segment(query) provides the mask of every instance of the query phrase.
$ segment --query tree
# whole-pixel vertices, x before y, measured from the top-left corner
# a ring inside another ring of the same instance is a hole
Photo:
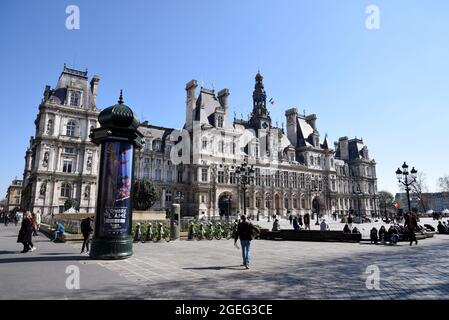
[[[380,211],[384,214],[384,217],[388,217],[388,216],[392,217],[395,209],[394,206],[394,198],[393,194],[387,191],[381,191],[378,193],[379,201],[379,207]]]
[[[419,206],[418,210],[421,209],[423,213],[424,212],[428,211],[430,203],[430,198],[428,194],[427,195],[428,189],[426,182],[426,177],[425,173],[421,172],[419,172],[415,181],[410,186],[410,198],[415,197],[415,198],[418,202],[418,206]],[[400,183],[400,189],[404,192],[406,191],[404,185]]]
[[[148,210],[153,206],[155,202],[159,200],[159,195],[156,191],[151,182],[147,180],[136,180],[133,185],[133,208],[136,210]]]
[[[445,176],[439,178],[438,181],[438,185],[442,192],[449,192],[449,175],[445,175]]]

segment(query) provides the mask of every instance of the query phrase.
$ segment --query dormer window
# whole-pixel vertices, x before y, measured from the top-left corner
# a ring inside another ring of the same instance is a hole
[[[70,96],[69,105],[74,107],[78,107],[80,105],[81,97],[81,92],[77,91],[70,91]]]
[[[223,116],[218,116],[217,119],[217,127],[219,128],[223,128]]]
[[[161,152],[162,148],[162,142],[159,140],[155,140],[153,143],[153,150],[157,152]]]

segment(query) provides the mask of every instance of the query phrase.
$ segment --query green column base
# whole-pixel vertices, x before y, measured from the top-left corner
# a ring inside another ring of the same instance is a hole
[[[132,248],[133,242],[132,237],[117,239],[105,238],[94,238],[91,244],[90,257],[94,259],[115,260],[121,259],[125,259],[132,256],[133,252]]]

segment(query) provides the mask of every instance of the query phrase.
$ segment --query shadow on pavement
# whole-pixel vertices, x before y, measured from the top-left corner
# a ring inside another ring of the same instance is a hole
[[[0,262],[0,266],[1,264],[10,263],[18,263],[41,262],[47,262],[68,261],[80,261],[91,260],[90,257],[86,256],[75,255],[69,256],[29,256],[25,256],[29,253],[24,253],[23,257],[17,258],[11,258],[1,259]]]
[[[0,251],[0,255],[3,254],[15,254],[20,252],[18,251]]]
[[[233,270],[242,270],[242,266],[232,265],[234,266],[218,266],[200,267],[182,268],[184,270],[220,270],[224,269]]]

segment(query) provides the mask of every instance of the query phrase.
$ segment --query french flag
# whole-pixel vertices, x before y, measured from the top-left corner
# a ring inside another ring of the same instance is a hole
[[[274,105],[275,102],[273,98],[270,98],[269,103],[273,105]]]

